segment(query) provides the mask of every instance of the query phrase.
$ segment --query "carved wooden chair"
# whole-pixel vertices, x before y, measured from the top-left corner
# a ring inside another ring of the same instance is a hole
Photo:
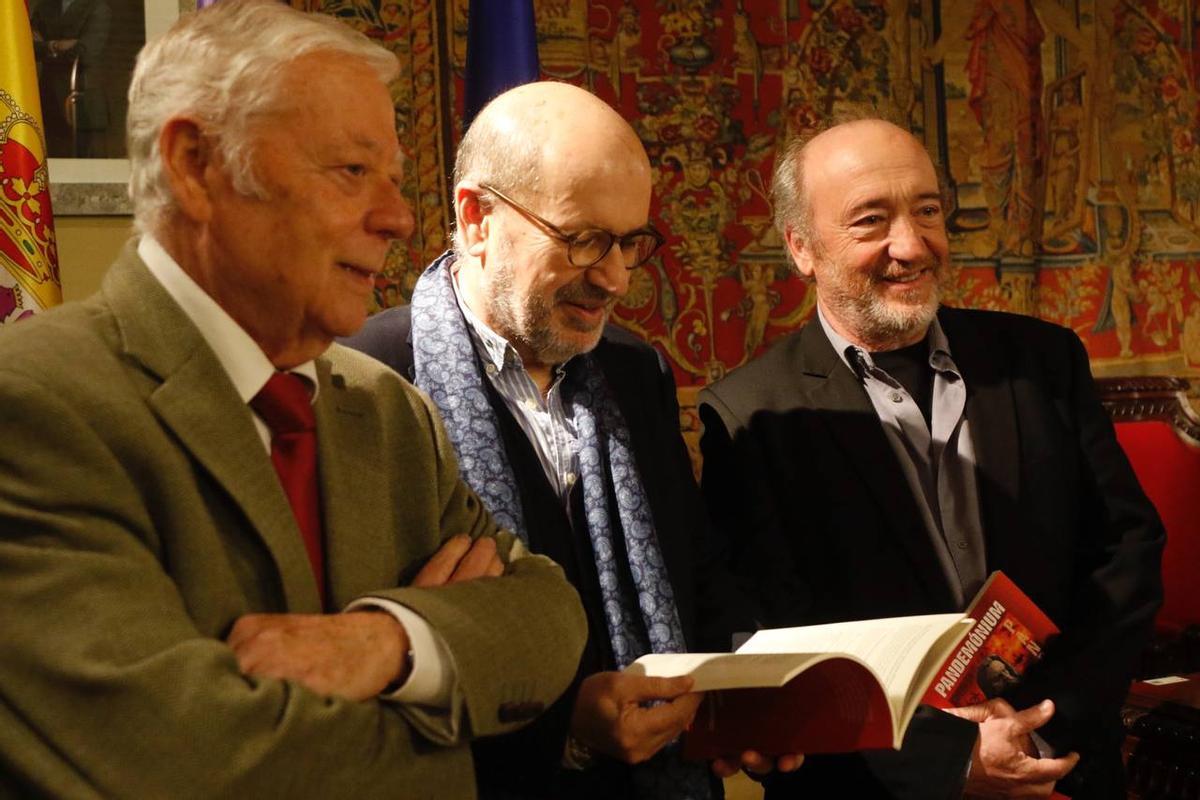
[[[1165,601],[1158,618],[1158,627],[1163,633],[1177,632],[1186,626],[1200,624],[1200,415],[1192,404],[1197,393],[1187,379],[1172,377],[1126,377],[1100,379],[1096,382],[1102,401],[1114,421],[1118,438],[1144,488],[1163,520],[1168,538],[1163,563]]]

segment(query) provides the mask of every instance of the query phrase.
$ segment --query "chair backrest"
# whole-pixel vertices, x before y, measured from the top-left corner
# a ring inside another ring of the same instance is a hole
[[[1168,538],[1163,560],[1164,604],[1158,616],[1158,627],[1165,631],[1177,631],[1188,625],[1200,624],[1200,502],[1200,416],[1189,402],[1190,384],[1186,379],[1167,377],[1098,378],[1097,386],[1103,402],[1113,419],[1118,437],[1146,493],[1157,509],[1165,525]]]

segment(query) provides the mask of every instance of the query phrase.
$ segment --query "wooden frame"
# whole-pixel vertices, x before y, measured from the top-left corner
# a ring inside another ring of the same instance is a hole
[[[1192,385],[1187,379],[1176,377],[1142,377],[1121,377],[1096,379],[1096,384],[1102,403],[1115,422],[1129,422],[1155,420],[1166,422],[1172,426],[1181,439],[1192,446],[1200,447],[1200,415],[1191,404]]]
[[[54,213],[60,216],[93,215],[129,215],[131,210],[127,189],[130,173],[129,160],[113,158],[52,158],[48,159],[51,195]],[[145,39],[149,40],[162,33],[184,12],[195,9],[195,0],[143,0],[145,17]]]

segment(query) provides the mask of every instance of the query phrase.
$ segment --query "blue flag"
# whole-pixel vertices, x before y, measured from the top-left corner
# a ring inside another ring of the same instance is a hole
[[[471,0],[469,9],[463,130],[468,128],[476,115],[492,98],[517,85],[538,80],[540,75],[532,0]]]

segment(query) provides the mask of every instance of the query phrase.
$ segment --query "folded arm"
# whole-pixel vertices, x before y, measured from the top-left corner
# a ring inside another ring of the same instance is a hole
[[[10,375],[0,380],[8,424],[0,449],[0,626],[5,632],[5,658],[0,661],[0,757],[19,771],[18,782],[60,796],[275,796],[392,796],[415,782],[431,784],[468,763],[463,749],[430,747],[395,705],[310,691],[300,681],[247,674],[234,649],[223,640],[239,617],[278,605],[277,578],[237,509],[178,448],[160,445],[142,424],[143,408],[85,408],[31,381]],[[577,599],[553,564],[524,554],[503,535],[497,541],[509,563],[506,576],[435,588],[409,588],[380,592],[419,612],[443,637],[455,661],[471,736],[513,728],[529,716],[504,712],[513,703],[526,711],[555,697],[571,676],[584,633]],[[484,526],[460,489],[445,493],[445,521],[477,535]],[[528,625],[533,608],[543,624]]]

